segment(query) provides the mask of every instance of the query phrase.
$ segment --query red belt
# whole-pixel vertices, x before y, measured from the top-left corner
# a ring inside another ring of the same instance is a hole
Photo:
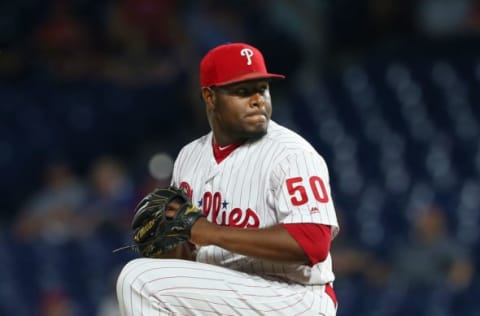
[[[331,298],[334,303],[335,307],[337,307],[337,300],[336,295],[333,288],[330,283],[327,283],[325,286],[325,293]]]

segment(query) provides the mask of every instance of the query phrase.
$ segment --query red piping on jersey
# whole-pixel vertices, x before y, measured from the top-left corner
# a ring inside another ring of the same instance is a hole
[[[327,258],[330,249],[331,239],[331,227],[323,224],[309,223],[295,223],[291,224],[281,224],[297,242],[308,257],[310,266],[323,261]]]
[[[338,303],[335,291],[334,290],[330,283],[327,283],[325,286],[325,293],[331,298],[334,303],[334,304],[337,309]]]

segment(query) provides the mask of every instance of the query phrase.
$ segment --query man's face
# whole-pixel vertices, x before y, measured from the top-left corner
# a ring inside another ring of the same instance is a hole
[[[210,112],[212,123],[217,134],[222,134],[223,138],[236,141],[244,139],[258,138],[266,134],[272,111],[271,99],[269,89],[269,81],[264,79],[260,80],[246,81],[224,86],[211,88],[215,94],[215,98],[214,107],[209,110]]]

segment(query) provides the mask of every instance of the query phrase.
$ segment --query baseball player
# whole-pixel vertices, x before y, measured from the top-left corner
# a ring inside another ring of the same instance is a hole
[[[117,292],[121,315],[322,315],[329,316],[336,315],[337,303],[333,287],[334,276],[329,246],[339,229],[329,184],[329,174],[325,161],[303,137],[271,120],[272,108],[270,93],[270,81],[285,76],[268,72],[261,52],[253,46],[243,43],[230,43],[214,48],[205,55],[200,64],[201,91],[211,132],[184,146],[176,159],[172,176],[172,185],[184,189],[193,203],[204,214],[192,223],[189,242],[196,247],[192,255],[187,257],[177,250],[171,257],[184,259],[163,259],[139,258],[127,263],[118,277]]]

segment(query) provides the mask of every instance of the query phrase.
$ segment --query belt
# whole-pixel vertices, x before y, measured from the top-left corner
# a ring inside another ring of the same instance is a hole
[[[331,284],[329,283],[328,282],[325,286],[325,292],[332,300],[334,303],[336,309],[338,304],[335,292]]]

